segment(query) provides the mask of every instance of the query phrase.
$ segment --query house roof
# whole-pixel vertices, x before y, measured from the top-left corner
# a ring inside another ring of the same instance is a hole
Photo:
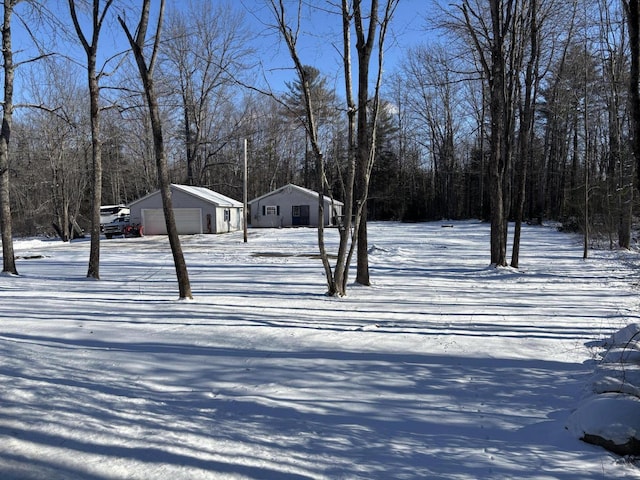
[[[186,194],[190,195],[208,203],[214,204],[219,207],[243,207],[243,203],[213,191],[207,188],[176,184],[171,184],[172,191],[179,190]],[[159,190],[139,199],[129,205],[133,205],[149,197],[159,194]]]
[[[296,185],[290,183],[277,189],[267,193],[250,201],[250,203],[258,202],[266,198],[277,194],[282,192],[287,189],[292,189],[311,197],[317,198],[318,192]],[[324,195],[324,200],[327,202],[332,202],[338,205],[343,205],[343,202],[336,200],[332,200],[330,196]]]

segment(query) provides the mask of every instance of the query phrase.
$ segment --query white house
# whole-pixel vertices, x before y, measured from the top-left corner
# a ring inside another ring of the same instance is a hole
[[[319,196],[317,192],[293,184],[289,184],[250,201],[249,205],[251,214],[250,221],[252,227],[265,227],[269,228],[280,227],[305,226],[317,227],[319,223]],[[338,220],[343,216],[344,203],[334,200],[327,196],[323,196],[324,212],[324,226],[330,226],[337,225]]]
[[[237,201],[206,188],[174,184],[170,184],[171,196],[178,234],[224,233],[243,229],[243,204]],[[131,203],[130,208],[131,225],[142,225],[144,235],[162,235],[167,233],[160,192],[159,190]]]

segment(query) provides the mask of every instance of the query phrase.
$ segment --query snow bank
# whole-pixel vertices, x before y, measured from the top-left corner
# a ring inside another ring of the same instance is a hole
[[[621,455],[640,455],[640,324],[631,324],[612,335],[601,343],[601,359],[591,379],[587,394],[569,418],[567,428],[576,437],[586,442],[598,445]]]

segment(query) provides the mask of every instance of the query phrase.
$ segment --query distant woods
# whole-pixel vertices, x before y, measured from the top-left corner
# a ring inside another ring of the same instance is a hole
[[[388,40],[384,55],[402,59],[393,71],[385,71],[367,205],[368,219],[411,221],[475,218],[491,221],[499,240],[506,221],[560,220],[567,229],[582,231],[588,224],[612,245],[629,247],[636,195],[638,125],[637,63],[632,62],[638,39],[638,8],[635,0],[458,0],[439,7],[433,2],[423,2],[424,34],[420,42],[403,49],[397,41]],[[234,198],[242,198],[244,138],[248,140],[248,195],[250,199],[290,182],[313,189],[319,188],[317,167],[300,113],[303,109],[300,86],[294,73],[281,85],[264,85],[261,62],[261,43],[278,41],[255,32],[255,20],[237,4],[192,0],[187,7],[167,10],[155,77],[171,181],[207,187]],[[31,62],[14,45],[16,80],[8,162],[8,173],[13,234],[28,235],[52,232],[52,224],[91,226],[92,126],[86,106],[90,98],[82,68],[64,55],[74,31],[67,11],[45,12],[32,2],[8,2],[23,21],[32,26],[33,39],[48,53]],[[158,188],[152,131],[134,60],[125,39],[95,65],[100,88],[101,200],[103,204],[126,203]],[[348,136],[343,86],[334,80],[340,71],[323,71],[321,65],[307,65],[316,107],[317,133],[332,194],[340,200],[340,175],[349,159]],[[128,7],[115,3],[101,30],[102,46],[117,42],[119,27],[114,17]],[[498,242],[492,263],[506,264],[506,247]],[[326,38],[326,56],[336,55],[334,39]],[[399,16],[390,32],[402,39]],[[307,7],[301,15],[327,14]]]

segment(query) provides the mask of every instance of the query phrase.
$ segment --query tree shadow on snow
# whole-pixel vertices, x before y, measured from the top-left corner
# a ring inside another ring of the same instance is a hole
[[[585,478],[577,465],[589,460],[588,446],[569,438],[562,425],[588,372],[584,365],[554,361],[317,349],[297,351],[272,348],[224,348],[160,342],[111,342],[30,335],[2,335],[0,355],[13,361],[0,365],[0,376],[7,387],[0,395],[4,408],[0,413],[0,433],[34,449],[14,452],[0,445],[0,465],[16,465],[23,458],[44,473],[56,464],[27,456],[41,448],[56,448],[69,458],[102,458],[104,463],[179,467],[221,476],[238,475],[253,479],[344,478],[356,479],[537,478],[544,474],[557,479]],[[68,359],[68,363],[49,364],[45,354],[63,349],[67,352],[51,358]],[[27,388],[35,394],[26,401],[17,394]],[[23,347],[40,351],[38,356],[19,350]],[[67,467],[68,478],[93,478],[73,475],[72,467]],[[94,479],[109,478],[106,473],[95,473]],[[232,454],[226,446],[236,445]]]

